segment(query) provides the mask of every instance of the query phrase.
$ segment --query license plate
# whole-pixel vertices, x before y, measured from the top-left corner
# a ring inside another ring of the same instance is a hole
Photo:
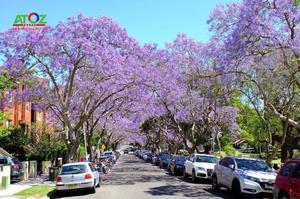
[[[69,184],[68,186],[69,188],[73,188],[77,187],[77,184]]]
[[[265,188],[268,189],[273,189],[273,186],[271,185],[267,185],[266,183]]]

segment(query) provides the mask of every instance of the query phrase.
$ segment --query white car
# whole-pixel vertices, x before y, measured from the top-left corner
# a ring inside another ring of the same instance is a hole
[[[95,193],[96,189],[95,188],[100,186],[100,179],[98,171],[94,169],[94,167],[88,162],[79,162],[75,163],[72,163],[64,164],[60,170],[58,175],[56,179],[56,190],[60,191],[67,190],[83,189],[87,189],[91,190],[91,192]]]
[[[186,179],[188,176],[192,176],[192,181],[195,182],[196,182],[197,179],[210,179],[212,175],[214,167],[218,161],[216,157],[212,155],[200,154],[191,154],[189,158],[185,161],[184,165],[183,174],[183,175]]]
[[[274,186],[275,180],[277,174],[262,160],[250,158],[236,157],[225,157],[215,166],[214,173],[212,177],[212,189],[217,191],[221,187],[225,187],[230,189],[237,195],[244,193],[248,194],[271,193]]]

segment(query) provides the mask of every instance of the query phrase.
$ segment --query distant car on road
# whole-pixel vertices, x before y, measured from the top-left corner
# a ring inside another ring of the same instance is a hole
[[[288,160],[282,168],[276,178],[276,179],[273,191],[273,195],[274,199],[294,199],[292,198],[299,199],[300,197],[300,159],[291,159],[293,160]]]
[[[275,182],[276,174],[271,167],[269,167],[263,160],[248,158],[229,156],[224,158],[215,166],[214,173],[212,177],[212,189],[217,190],[221,187],[225,187],[231,189],[236,195],[240,195],[242,193],[250,194],[271,193]]]
[[[212,175],[214,168],[214,167],[218,161],[216,157],[212,155],[200,154],[191,154],[189,158],[185,161],[183,173],[184,177],[192,176],[192,182],[196,182],[197,179],[210,179]]]
[[[173,175],[183,175],[184,164],[186,160],[186,157],[184,156],[173,156],[171,161],[169,162],[168,169],[170,174]]]
[[[23,166],[22,165],[18,158],[10,156],[0,156],[0,166],[10,166],[11,172],[11,179],[20,179],[24,174]]]
[[[56,179],[56,190],[61,191],[68,190],[85,189],[89,190],[93,193],[95,193],[97,187],[101,186],[100,185],[100,177],[98,171],[88,162],[80,162],[76,163],[71,163],[65,164],[62,166]]]

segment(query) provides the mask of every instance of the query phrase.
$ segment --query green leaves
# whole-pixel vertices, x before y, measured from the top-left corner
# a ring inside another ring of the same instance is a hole
[[[299,6],[300,4],[300,0],[294,0],[293,2],[295,6]]]
[[[8,75],[8,71],[4,70],[3,69],[0,73],[1,74],[0,79],[0,93],[2,93],[12,88],[13,88],[14,84],[13,79],[14,78]]]

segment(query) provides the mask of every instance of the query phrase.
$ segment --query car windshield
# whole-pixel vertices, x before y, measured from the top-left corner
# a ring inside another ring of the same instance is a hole
[[[61,172],[60,176],[61,175],[66,175],[75,174],[79,174],[86,173],[87,171],[86,165],[66,165],[68,166],[63,166]]]
[[[238,169],[247,170],[261,171],[265,171],[269,172],[272,171],[271,167],[270,167],[263,161],[247,159],[236,159],[237,167]]]
[[[163,154],[162,157],[162,159],[171,159],[172,158],[170,154]]]
[[[112,152],[105,152],[101,155],[112,155]]]
[[[217,163],[217,158],[216,157],[208,156],[198,156],[200,155],[196,156],[196,162],[200,162],[213,163]]]
[[[186,159],[185,157],[179,156],[178,158],[177,156],[176,163],[184,163]]]

